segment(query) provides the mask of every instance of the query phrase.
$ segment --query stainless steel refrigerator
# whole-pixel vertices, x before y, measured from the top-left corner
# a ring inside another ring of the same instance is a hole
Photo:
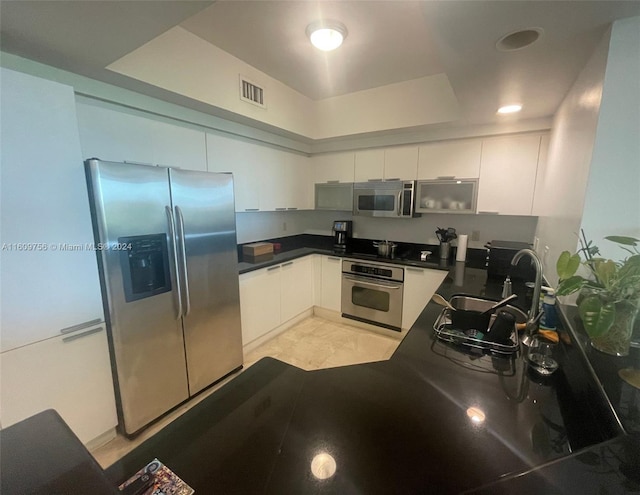
[[[120,427],[129,436],[209,385],[242,366],[242,349],[233,186],[232,175],[92,160],[85,163],[94,230],[95,244],[98,260],[118,405]]]

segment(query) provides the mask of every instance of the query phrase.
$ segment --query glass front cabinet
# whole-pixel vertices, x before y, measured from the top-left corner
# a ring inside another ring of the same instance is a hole
[[[421,180],[417,181],[417,189],[415,209],[416,213],[476,213],[478,181],[478,179],[438,179],[436,180]]]

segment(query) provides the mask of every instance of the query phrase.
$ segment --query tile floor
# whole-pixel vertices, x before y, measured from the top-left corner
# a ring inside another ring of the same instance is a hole
[[[303,320],[245,355],[244,370],[248,368],[263,357],[269,356],[306,370],[312,370],[378,361],[389,359],[400,343],[400,338],[389,337],[364,329],[312,316]],[[104,469],[109,466],[192,407],[238,375],[234,374],[175,410],[142,432],[134,440],[129,440],[120,435],[106,444],[93,450],[92,454]]]

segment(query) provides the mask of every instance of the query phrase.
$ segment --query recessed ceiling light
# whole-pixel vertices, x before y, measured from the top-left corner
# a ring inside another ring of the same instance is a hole
[[[307,26],[306,31],[307,35],[310,39],[311,43],[317,48],[324,51],[330,51],[339,47],[347,35],[347,28],[341,23],[336,21],[322,20],[313,23]]]
[[[511,105],[506,105],[499,108],[497,112],[499,114],[508,114],[520,112],[522,108],[522,104],[509,104]]]
[[[496,43],[496,48],[501,51],[515,51],[529,46],[538,40],[543,35],[544,31],[542,28],[529,28],[507,34],[501,38]]]

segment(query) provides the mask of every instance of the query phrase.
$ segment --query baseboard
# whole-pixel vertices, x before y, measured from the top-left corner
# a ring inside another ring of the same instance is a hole
[[[111,441],[116,438],[117,435],[116,428],[113,428],[84,444],[87,450],[91,451],[95,450]]]

